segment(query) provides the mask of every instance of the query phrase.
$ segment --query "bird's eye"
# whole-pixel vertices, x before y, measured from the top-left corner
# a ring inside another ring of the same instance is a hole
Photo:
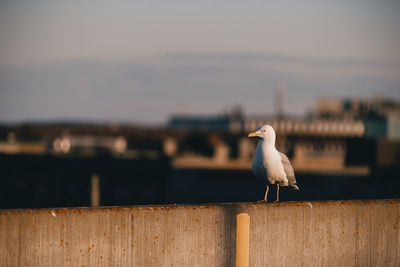
[[[263,128],[262,132],[266,132],[265,128],[264,130]]]

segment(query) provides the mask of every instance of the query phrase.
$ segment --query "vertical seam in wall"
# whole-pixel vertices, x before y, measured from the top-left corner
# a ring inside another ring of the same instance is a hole
[[[131,231],[131,239],[130,237],[131,241],[131,263],[133,266],[134,258],[134,246],[133,248],[134,242],[134,216],[132,213],[130,217]]]
[[[398,206],[397,219],[397,248],[396,265],[398,266],[400,263],[400,228],[399,230],[400,226],[400,206]]]
[[[358,257],[359,253],[360,233],[359,235],[360,228],[359,224],[360,224],[359,220],[360,214],[360,207],[357,207],[356,205],[355,220],[355,227],[354,248],[355,253],[354,254],[354,266],[358,266]]]
[[[303,208],[301,209],[302,213],[302,244],[301,257],[302,261],[301,262],[301,266],[305,266],[304,258],[304,254],[306,247],[306,232],[305,213],[305,209]]]
[[[372,266],[372,242],[374,235],[372,232],[371,235],[369,239],[369,264],[367,265]],[[369,224],[368,229],[372,229],[372,220],[373,219],[369,218]],[[375,214],[375,211],[373,207],[372,208],[373,211],[372,214]]]
[[[22,243],[21,239],[22,237],[21,233],[22,229],[21,223],[22,225],[22,220],[19,220],[18,229],[19,234],[18,243],[19,241],[18,248],[19,251],[18,252],[19,257],[18,255],[18,266],[21,266],[21,260],[22,255],[21,251],[22,251],[21,245],[22,247]]]
[[[111,255],[113,255],[112,246],[111,244],[112,244],[114,240],[113,237],[114,239],[114,233],[113,235],[114,229],[113,220],[110,220],[110,218],[108,218],[110,230],[110,238],[109,242],[111,242],[108,244],[109,248],[109,254],[108,254],[111,259]],[[109,264],[107,265],[112,266],[111,263],[111,262],[109,259]]]

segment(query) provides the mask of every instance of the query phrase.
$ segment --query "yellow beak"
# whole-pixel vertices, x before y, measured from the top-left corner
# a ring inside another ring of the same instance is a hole
[[[248,137],[258,137],[258,134],[256,132],[253,132],[249,133]]]

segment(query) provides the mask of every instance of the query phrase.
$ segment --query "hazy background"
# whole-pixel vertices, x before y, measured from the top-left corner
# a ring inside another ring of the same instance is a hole
[[[48,121],[67,120],[164,123],[171,113],[208,114],[219,112],[235,104],[241,104],[247,113],[273,113],[273,94],[277,81],[286,83],[286,113],[300,115],[310,109],[318,96],[367,97],[379,94],[400,99],[400,1],[162,1],[94,1],[0,1],[0,122]]]

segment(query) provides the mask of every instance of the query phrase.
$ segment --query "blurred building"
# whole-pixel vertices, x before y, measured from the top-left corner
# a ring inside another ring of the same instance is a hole
[[[219,115],[213,116],[185,115],[172,115],[167,125],[171,128],[176,129],[196,130],[201,131],[222,131],[239,132],[243,130],[244,114],[243,109],[239,106],[237,106]]]
[[[346,99],[336,98],[321,98],[317,100],[315,112],[314,110],[313,115],[314,118],[337,119],[358,119],[362,120],[371,117],[381,116],[382,117],[386,117],[400,114],[400,102],[393,99],[378,97],[372,98],[363,98],[365,99],[357,98]]]
[[[288,155],[301,182],[309,181],[309,195],[301,193],[305,200],[311,195],[317,199],[341,198],[346,191],[348,198],[365,197],[364,190],[373,190],[368,197],[398,196],[398,191],[391,185],[399,183],[400,171],[399,104],[391,100],[373,99],[364,102],[357,100],[324,99],[317,101],[315,112],[304,118],[287,117],[282,111],[272,116],[246,116],[239,107],[215,116],[173,116],[166,127],[144,127],[129,125],[36,124],[32,125],[0,125],[0,165],[4,179],[0,192],[2,208],[86,205],[90,202],[90,191],[93,186],[92,177],[99,177],[101,204],[106,205],[186,202],[190,200],[219,201],[255,200],[254,190],[263,189],[262,181],[252,180],[251,164],[258,141],[247,137],[248,133],[264,123],[272,125],[278,134],[276,148]],[[360,183],[353,186],[353,191],[348,191],[348,177],[360,179]],[[383,179],[387,179],[387,186],[379,190],[391,192],[380,195],[374,190],[382,184]],[[365,177],[374,177],[373,183],[365,184]],[[235,180],[237,193],[230,196]],[[322,188],[327,188],[320,196],[314,196]],[[247,196],[241,190],[248,185]],[[347,177],[339,181],[337,177]],[[335,195],[331,192],[343,192]],[[337,186],[332,191],[330,186]],[[315,186],[317,179],[320,184]]]
[[[313,119],[346,120],[359,120],[363,122],[365,130],[364,137],[371,138],[375,138],[400,139],[400,102],[393,99],[378,97],[374,98],[362,99],[349,99],[327,98],[322,98],[317,101],[317,107],[312,116]]]
[[[283,110],[277,116],[245,116],[241,109],[234,110],[233,112],[215,116],[192,116],[184,115],[172,116],[169,122],[169,127],[179,129],[219,131],[244,132],[248,132],[253,130],[265,123],[272,125],[277,132],[282,134],[289,135],[294,134],[316,136],[368,137],[369,138],[379,138],[400,139],[400,102],[390,99],[377,98],[365,99],[350,99],[328,98],[322,98],[317,100],[315,109],[307,118],[292,118],[287,116],[283,116]],[[283,109],[281,106],[279,110]]]
[[[372,166],[382,158],[382,152],[378,156],[377,151],[382,151],[379,144],[384,143],[373,140],[389,140],[385,144],[386,148],[389,141],[393,144],[390,155],[395,156],[399,149],[400,131],[400,103],[390,99],[377,98],[365,99],[352,99],[322,98],[317,100],[315,109],[308,117],[298,118],[284,116],[282,112],[275,116],[245,116],[243,112],[239,113],[226,114],[222,116],[208,117],[173,116],[168,125],[172,128],[182,128],[195,131],[201,130],[206,131],[226,131],[239,136],[235,148],[237,157],[243,162],[249,161],[253,157],[256,143],[249,140],[243,135],[254,130],[259,126],[266,123],[273,126],[278,136],[276,145],[279,150],[288,154],[297,169],[308,170],[320,169],[343,170],[350,164]],[[397,165],[398,158],[385,159]],[[368,144],[360,150],[359,139],[361,143]],[[216,156],[222,145],[215,147]],[[356,151],[363,151],[361,156]],[[362,158],[366,160],[358,160]]]

